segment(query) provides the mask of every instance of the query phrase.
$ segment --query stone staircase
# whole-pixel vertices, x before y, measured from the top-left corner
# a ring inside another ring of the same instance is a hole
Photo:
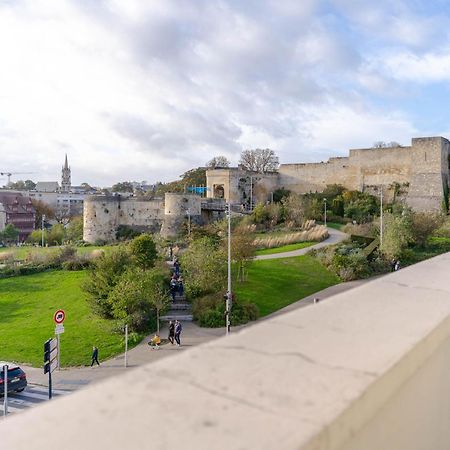
[[[176,293],[175,300],[170,302],[169,311],[163,316],[162,315],[160,319],[164,321],[174,320],[185,321],[191,321],[193,320],[191,304],[186,301],[185,295],[182,296]]]

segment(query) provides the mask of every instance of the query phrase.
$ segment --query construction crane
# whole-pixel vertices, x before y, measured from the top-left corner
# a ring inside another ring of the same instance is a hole
[[[11,184],[11,177],[12,175],[25,174],[32,174],[36,172],[0,172],[0,175],[4,176],[5,174],[8,178],[8,181],[7,186],[10,186]]]

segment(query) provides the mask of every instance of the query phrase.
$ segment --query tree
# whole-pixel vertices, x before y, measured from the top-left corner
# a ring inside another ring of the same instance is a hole
[[[245,150],[241,153],[240,164],[247,170],[260,173],[264,173],[278,170],[279,160],[274,151],[269,149],[254,149],[252,150]]]
[[[4,229],[0,233],[0,240],[6,243],[11,243],[16,242],[19,236],[19,230],[12,224],[7,224]]]
[[[42,226],[42,217],[45,216],[45,220],[50,220],[55,218],[55,212],[53,208],[52,208],[47,204],[39,200],[32,199],[32,203],[35,210],[35,228],[41,228]]]
[[[127,270],[120,278],[109,294],[108,299],[112,309],[112,313],[113,317],[128,324],[132,331],[147,331],[151,323],[151,318],[156,316],[157,328],[159,334],[159,313],[165,307],[168,302],[168,294],[164,287],[164,283],[165,275],[158,269],[145,270],[135,267]]]
[[[307,218],[306,215],[306,210],[305,199],[298,194],[292,193],[281,201],[284,207],[285,215],[286,225],[292,227],[297,227],[301,226]]]
[[[48,233],[48,238],[47,242],[51,245],[62,245],[63,242],[65,238],[65,229],[63,225],[58,223],[58,224],[53,225]]]
[[[211,160],[207,162],[206,166],[208,169],[223,168],[229,168],[230,166],[230,161],[224,156],[216,156],[211,159]]]
[[[89,270],[89,274],[85,282],[83,283],[82,288],[88,295],[91,306],[96,313],[105,318],[113,318],[112,307],[108,297],[110,293],[119,281],[122,275],[132,263],[130,254],[128,250],[125,246],[121,245],[112,249],[95,260],[93,267]]]
[[[139,267],[145,270],[154,267],[157,256],[157,252],[156,245],[152,237],[148,234],[143,234],[131,240],[130,247],[131,254],[134,260]]]
[[[181,265],[183,269],[187,294],[192,297],[196,297],[216,292],[225,288],[227,271],[227,258],[226,253],[223,248],[218,247],[216,241],[208,237],[204,237],[193,242],[181,257]]]
[[[31,190],[35,189],[36,185],[32,180],[26,179],[28,180],[22,181],[24,180],[19,180],[16,182],[11,183],[9,186],[10,189],[19,190]]]
[[[238,227],[232,232],[231,245],[231,253],[233,261],[237,264],[237,281],[245,281],[246,275],[246,267],[249,262],[253,258],[255,253],[254,236],[247,228],[242,227]]]
[[[407,248],[408,244],[414,241],[412,226],[412,218],[409,211],[405,209],[404,213],[398,215],[386,212],[383,214],[383,240],[379,250],[389,259],[400,257],[403,250]]]
[[[67,227],[66,231],[67,239],[73,242],[81,241],[83,238],[83,216],[76,216],[71,219]]]
[[[444,221],[444,217],[438,214],[424,213],[412,213],[412,229],[413,237],[415,242],[418,246],[423,247],[426,245],[428,239],[434,231],[442,225]]]
[[[123,181],[125,182],[120,182],[113,185],[112,187],[112,191],[115,192],[124,192],[133,193],[134,190],[133,185],[132,183],[128,181]]]

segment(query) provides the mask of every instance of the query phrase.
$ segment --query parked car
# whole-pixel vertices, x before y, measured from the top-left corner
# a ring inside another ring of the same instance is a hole
[[[24,390],[27,385],[27,381],[25,372],[16,364],[12,363],[4,362],[0,361],[0,396],[4,396],[4,373],[3,368],[6,364],[8,367],[8,380],[7,389],[8,393],[13,392],[20,392]]]

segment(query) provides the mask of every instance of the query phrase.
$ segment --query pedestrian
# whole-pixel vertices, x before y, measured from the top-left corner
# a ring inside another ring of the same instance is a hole
[[[180,274],[180,264],[177,258],[174,263],[174,269],[176,277],[178,277]]]
[[[394,271],[398,271],[400,268],[400,261],[398,260],[396,260],[394,267]]]
[[[183,296],[184,294],[184,288],[183,281],[183,277],[180,275],[178,278],[178,291],[180,296]]]
[[[171,243],[169,246],[169,259],[172,260],[173,258],[173,247]]]
[[[168,338],[172,345],[174,344],[175,329],[175,325],[172,320],[171,322],[170,320],[169,325],[169,331]]]
[[[150,340],[148,344],[149,344],[151,348],[158,349],[160,348],[161,340],[158,334],[155,334],[153,338]]]
[[[98,348],[95,346],[93,346],[92,359],[91,364],[91,368],[93,365],[95,361],[99,367],[100,365],[98,359]]]
[[[175,322],[175,338],[176,344],[177,346],[181,346],[180,337],[182,331],[182,327],[181,322],[180,323],[177,319]]]
[[[176,293],[178,288],[177,279],[177,278],[174,273],[170,281],[170,291],[172,298],[173,301],[175,301]]]
[[[393,272],[395,271],[396,260],[397,259],[393,258],[390,263],[390,268],[392,273]]]

